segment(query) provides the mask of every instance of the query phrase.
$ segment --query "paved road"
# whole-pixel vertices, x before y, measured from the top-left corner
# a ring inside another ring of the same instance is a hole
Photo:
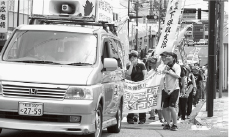
[[[126,129],[128,128],[123,128],[120,133],[116,134],[107,133],[104,129],[102,137],[228,137],[228,132],[224,130],[215,129],[209,130],[193,130],[183,129],[179,129],[179,131],[174,131],[162,130],[162,127],[158,126],[149,126],[151,127],[136,128],[132,128]],[[56,133],[45,133],[25,131],[5,130],[3,130],[2,135],[1,133],[0,137],[72,137],[75,135],[71,135]],[[81,136],[74,136],[77,137],[83,137]]]

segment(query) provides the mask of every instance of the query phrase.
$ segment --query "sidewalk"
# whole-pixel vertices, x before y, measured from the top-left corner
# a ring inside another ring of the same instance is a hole
[[[218,94],[217,92],[216,99],[214,99],[213,113],[213,117],[208,117],[207,115],[206,106],[206,102],[204,102],[200,110],[194,120],[193,123],[202,127],[205,127],[209,129],[215,128],[222,129],[228,129],[228,93],[223,93],[223,97],[222,98],[218,98]],[[193,114],[191,115],[196,115],[194,114]]]

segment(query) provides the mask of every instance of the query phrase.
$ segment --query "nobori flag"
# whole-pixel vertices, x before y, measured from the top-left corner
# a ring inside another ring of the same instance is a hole
[[[163,52],[166,51],[171,52],[173,48],[173,45],[175,41],[176,37],[176,33],[178,26],[179,18],[181,14],[181,9],[183,4],[182,0],[169,0],[169,4],[168,5],[167,10],[164,27],[163,27],[161,35],[157,46],[155,52],[156,55],[158,55]]]

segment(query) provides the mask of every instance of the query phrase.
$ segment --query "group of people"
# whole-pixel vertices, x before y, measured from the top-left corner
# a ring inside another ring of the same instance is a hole
[[[130,75],[129,79],[136,82],[144,80],[148,76],[152,73],[156,71],[162,71],[165,75],[163,82],[162,89],[162,105],[160,110],[151,110],[149,120],[155,120],[155,113],[157,113],[160,121],[164,127],[162,128],[166,130],[171,130],[175,131],[178,130],[177,123],[178,119],[184,120],[189,117],[192,111],[192,105],[196,105],[200,99],[205,99],[206,89],[205,91],[206,85],[206,79],[207,67],[202,69],[199,64],[187,65],[181,65],[178,63],[178,59],[176,54],[171,52],[164,52],[160,54],[161,58],[161,63],[158,63],[158,60],[153,55],[147,58],[144,62],[139,60],[137,51],[132,50],[129,55],[130,64],[127,64],[127,75]],[[130,112],[127,116],[127,121],[130,125],[139,120],[138,124],[144,124],[146,121],[146,113],[139,113],[139,117],[138,115]],[[170,124],[172,121],[172,125]]]

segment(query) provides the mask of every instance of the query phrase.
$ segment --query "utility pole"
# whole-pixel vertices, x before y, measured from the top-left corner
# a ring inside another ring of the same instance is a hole
[[[220,61],[223,60],[223,54],[224,56],[223,51],[224,51],[223,40],[223,35],[224,19],[224,3],[222,0],[220,3],[220,8],[219,23],[219,44],[220,48],[219,55],[219,59]],[[219,63],[219,98],[222,98],[223,82],[224,82],[223,77],[224,63]]]
[[[209,1],[209,35],[208,42],[209,40],[208,47],[208,63],[209,67],[208,72],[208,80],[207,84],[208,89],[207,104],[208,113],[208,117],[212,117],[213,115],[213,98],[215,90],[214,86],[215,80],[215,67],[214,65],[216,60],[215,59],[215,18],[216,20],[215,15],[216,1]]]
[[[136,18],[136,45],[135,50],[138,51],[138,18]],[[139,5],[139,1],[137,0],[136,5],[135,3],[136,17],[138,17],[138,11]]]
[[[18,5],[17,18],[17,26],[19,26],[19,16],[20,12],[19,14],[20,10],[20,0],[18,0]]]

